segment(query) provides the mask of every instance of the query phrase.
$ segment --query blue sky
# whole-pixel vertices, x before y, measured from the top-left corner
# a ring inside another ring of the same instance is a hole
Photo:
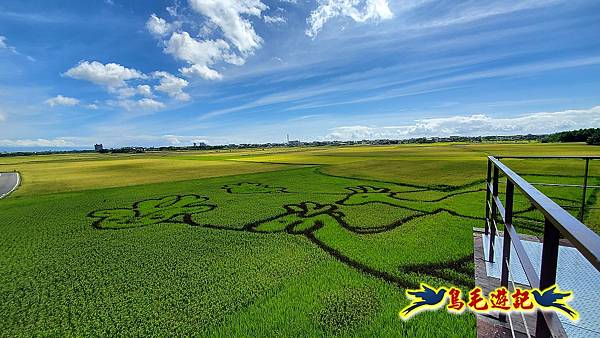
[[[586,127],[600,127],[600,3],[596,1],[525,0],[453,1],[411,0],[197,0],[137,1],[114,0],[78,1],[21,1],[5,0],[0,3],[0,150],[89,148],[97,141],[111,147],[131,145],[186,145],[196,141],[212,144],[284,141],[287,133],[292,139],[311,140],[402,138],[427,136],[544,133]]]

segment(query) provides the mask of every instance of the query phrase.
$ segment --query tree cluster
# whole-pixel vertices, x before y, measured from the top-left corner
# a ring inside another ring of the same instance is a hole
[[[591,145],[600,145],[600,128],[589,128],[585,129],[582,129],[570,131],[566,131],[553,134],[549,135],[541,141],[545,143],[552,142],[585,142]]]

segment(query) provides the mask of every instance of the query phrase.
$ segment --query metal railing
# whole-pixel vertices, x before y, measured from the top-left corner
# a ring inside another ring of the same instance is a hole
[[[510,262],[511,244],[513,246],[529,283],[532,288],[545,289],[555,284],[558,259],[559,240],[561,235],[568,239],[571,243],[596,269],[600,271],[600,237],[560,206],[538,190],[530,183],[525,180],[500,161],[499,158],[571,158],[584,159],[586,163],[584,187],[586,187],[590,160],[600,159],[600,157],[587,157],[545,156],[499,157],[489,156],[488,161],[486,187],[486,212],[485,233],[489,235],[489,261],[494,262],[494,242],[498,232],[497,221],[499,215],[504,225],[502,256],[502,264],[500,285],[508,289]],[[515,187],[522,193],[535,208],[544,215],[544,228],[541,269],[539,277],[536,272],[530,259],[525,250],[513,223],[513,208]],[[566,337],[566,333],[555,313],[538,311],[535,337]],[[499,188],[500,172],[506,177],[505,205],[503,205],[499,195]],[[506,315],[500,314],[500,320],[506,321]],[[584,188],[584,201],[586,192]]]
[[[578,219],[583,222],[585,217],[587,190],[589,188],[600,188],[600,186],[592,185],[588,185],[589,171],[589,164],[591,160],[596,160],[600,159],[600,156],[493,156],[497,159],[567,159],[579,159],[585,161],[585,167],[584,171],[583,182],[581,185],[577,184],[567,184],[545,183],[530,183],[531,185],[538,186],[565,187],[573,187],[582,188],[582,197],[578,215]],[[574,209],[574,207],[561,206],[564,208]]]

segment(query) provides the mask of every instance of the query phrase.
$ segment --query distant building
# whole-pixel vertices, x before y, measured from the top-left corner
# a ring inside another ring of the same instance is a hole
[[[95,143],[94,148],[96,152],[100,152],[104,150],[103,145],[101,144],[96,144]]]
[[[303,143],[298,140],[290,140],[292,141],[288,141],[288,145],[291,146],[301,146]]]

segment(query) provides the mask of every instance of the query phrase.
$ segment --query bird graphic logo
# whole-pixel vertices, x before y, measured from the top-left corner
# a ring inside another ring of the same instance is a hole
[[[545,311],[552,310],[556,311],[557,310],[561,312],[569,317],[574,321],[578,320],[579,316],[578,312],[565,303],[572,298],[574,292],[562,292],[558,289],[557,285],[553,285],[548,288],[542,291],[535,289],[532,292],[535,301],[540,308]]]
[[[423,311],[438,310],[448,302],[447,309],[451,314],[462,314],[466,308],[474,313],[485,314],[492,310],[510,312],[526,312],[538,310],[549,312],[560,312],[574,322],[579,320],[579,313],[566,303],[573,299],[573,291],[561,291],[556,284],[543,290],[537,289],[525,290],[517,288],[510,294],[506,288],[499,288],[489,293],[489,297],[483,296],[481,287],[475,287],[468,294],[468,301],[463,300],[461,296],[461,290],[455,287],[448,288],[444,287],[435,288],[422,282],[419,289],[411,290],[406,290],[406,297],[410,300],[410,304],[400,311],[399,315],[404,321]]]
[[[433,310],[441,307],[445,304],[444,300],[446,297],[447,289],[443,287],[435,289],[428,285],[423,283],[420,284],[420,289],[414,290],[406,290],[406,296],[412,301],[407,307],[400,311],[400,317],[405,320],[410,318],[420,312],[426,310]]]

